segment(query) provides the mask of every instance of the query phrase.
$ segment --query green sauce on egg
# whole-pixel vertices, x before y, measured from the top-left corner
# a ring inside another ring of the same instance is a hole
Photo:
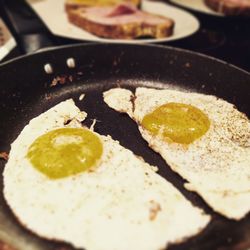
[[[61,128],[49,132],[37,138],[28,149],[27,158],[31,161],[32,166],[51,179],[57,179],[75,175],[90,169],[96,165],[97,161],[101,158],[103,151],[103,147],[99,137],[89,130],[84,128]]]
[[[155,109],[153,112],[146,115],[145,116],[142,121],[142,126],[150,132],[155,135],[159,135],[166,139],[176,143],[185,144],[189,144],[204,135],[208,130],[210,126],[210,121],[206,114],[199,109],[191,105],[184,104],[180,103],[167,103]]]

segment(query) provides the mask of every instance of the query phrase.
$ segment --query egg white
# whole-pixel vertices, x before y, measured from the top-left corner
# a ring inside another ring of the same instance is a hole
[[[95,170],[81,173],[73,176],[55,180],[50,179],[35,169],[26,157],[28,148],[37,137],[54,129],[66,127],[81,127],[81,121],[85,119],[87,113],[79,111],[72,99],[62,102],[30,121],[11,146],[9,159],[3,172],[4,196],[9,206],[22,225],[40,236],[53,240],[59,240],[71,243],[74,247],[95,250],[152,250],[163,249],[171,243],[179,242],[200,232],[210,221],[210,216],[205,214],[201,209],[195,207],[171,184],[156,173],[157,168],[146,163],[142,159],[123,147],[109,136],[103,136],[95,133],[100,139],[103,145],[103,154],[99,163]],[[69,125],[64,125],[70,120]]]
[[[139,129],[143,137],[149,144],[149,146],[161,155],[172,169],[188,181],[184,186],[189,190],[197,192],[215,211],[229,218],[238,220],[244,217],[250,210],[250,123],[248,118],[231,104],[214,96],[195,93],[187,93],[170,89],[161,90],[146,88],[137,88],[135,95],[130,91],[126,89],[115,88],[104,93],[104,101],[112,108],[120,112],[125,112],[138,123]],[[169,102],[175,102],[193,105],[203,111],[208,117],[211,124],[207,133],[187,146],[175,143],[169,143],[159,136],[154,136],[141,126],[142,119],[146,114],[150,113],[158,107]],[[127,105],[127,101],[135,100],[133,104]]]

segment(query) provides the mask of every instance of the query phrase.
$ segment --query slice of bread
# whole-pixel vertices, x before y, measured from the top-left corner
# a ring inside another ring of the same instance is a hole
[[[84,7],[105,6],[113,6],[122,3],[131,3],[140,8],[141,0],[66,0],[65,5],[66,12],[67,11],[74,9],[76,9]]]
[[[105,38],[120,39],[134,39],[139,37],[143,37],[164,38],[172,35],[174,26],[174,22],[170,19],[165,17],[152,14],[139,10],[135,7],[130,4],[121,4],[114,7],[95,7],[83,8],[75,10],[68,11],[68,18],[70,22],[87,31],[97,36]]]
[[[211,8],[213,10],[220,13],[230,16],[250,16],[250,0],[204,0],[207,6]]]

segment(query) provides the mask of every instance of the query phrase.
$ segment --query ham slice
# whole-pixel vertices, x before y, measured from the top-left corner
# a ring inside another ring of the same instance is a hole
[[[76,10],[68,12],[68,17],[71,22],[76,25],[84,29],[89,32],[101,37],[110,38],[127,39],[131,39],[143,36],[155,37],[156,38],[161,38],[170,36],[173,32],[174,22],[170,19],[162,16],[156,15],[142,11],[138,9],[132,4],[127,3],[123,3],[112,7],[93,7],[83,8]]]
[[[82,7],[86,7],[103,6],[112,6],[125,2],[133,4],[139,8],[141,4],[141,0],[66,0],[65,3],[65,8],[68,12],[71,9],[77,9]]]

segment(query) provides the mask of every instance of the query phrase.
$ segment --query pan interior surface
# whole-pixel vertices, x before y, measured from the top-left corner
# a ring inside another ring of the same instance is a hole
[[[0,77],[3,87],[0,91],[0,112],[1,116],[0,133],[0,151],[9,151],[11,142],[15,139],[25,125],[33,118],[60,102],[69,98],[73,98],[79,108],[87,112],[88,116],[84,124],[89,127],[96,118],[95,132],[105,135],[110,135],[116,140],[120,141],[121,145],[131,150],[137,155],[142,156],[148,163],[159,167],[159,174],[171,182],[194,204],[201,207],[213,216],[213,220],[203,232],[182,244],[170,246],[173,250],[191,249],[195,250],[230,249],[247,249],[250,244],[250,219],[249,215],[244,219],[238,222],[228,220],[213,212],[198,195],[187,191],[183,188],[184,179],[171,171],[161,157],[150,149],[142,138],[135,123],[127,116],[114,111],[105,104],[102,97],[104,91],[114,87],[120,87],[127,88],[133,91],[138,87],[168,88],[180,90],[186,92],[196,92],[215,95],[235,104],[239,110],[250,116],[250,112],[248,103],[250,90],[250,75],[231,66],[206,58],[198,56],[188,52],[154,46],[106,45],[86,45],[59,49],[37,54],[3,65],[0,69]],[[1,192],[0,197],[0,239],[11,244],[18,249],[32,249],[36,250],[49,249],[74,249],[63,243],[51,242],[36,236],[22,227],[8,208]],[[44,72],[43,65],[49,62],[54,66],[54,72],[51,76]],[[76,62],[76,68],[68,69],[64,61],[73,57]],[[0,160],[1,173],[6,162]],[[25,73],[25,68],[30,67],[29,74]],[[85,96],[83,100],[78,99],[84,92]],[[2,177],[0,178],[0,186],[3,191]],[[56,79],[58,83],[52,86]]]

